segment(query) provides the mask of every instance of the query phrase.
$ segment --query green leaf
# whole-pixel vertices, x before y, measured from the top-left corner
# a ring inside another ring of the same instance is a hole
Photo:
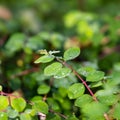
[[[31,109],[27,108],[29,109],[25,109],[24,113],[29,114],[31,116],[35,116],[36,114],[34,109]]]
[[[20,113],[20,120],[32,120],[30,115],[26,113],[22,113],[21,115]]]
[[[67,96],[67,89],[63,87],[60,87],[59,86],[58,91],[61,97],[62,95],[63,98]],[[64,92],[63,93],[63,91],[64,91]]]
[[[34,96],[31,100],[32,102],[36,102],[37,101],[42,100],[42,96]]]
[[[90,84],[90,88],[93,88],[98,87],[103,85],[102,81],[97,81],[99,82],[95,82]]]
[[[67,76],[71,73],[71,69],[67,68],[62,68],[55,74],[54,78],[55,78],[59,79]]]
[[[55,57],[52,55],[45,55],[37,59],[34,63],[43,63],[52,62],[50,61],[54,60]]]
[[[100,94],[102,95],[96,96],[100,102],[106,104],[107,105],[111,105],[115,104],[118,100],[118,96],[112,94],[110,95]]]
[[[52,114],[48,115],[46,120],[62,120],[60,116],[56,114]]]
[[[0,112],[0,120],[8,120],[8,118],[7,113],[3,112]]]
[[[84,105],[89,103],[93,101],[92,97],[90,95],[86,94],[85,94],[81,96],[75,100],[75,106],[79,107],[83,107]]]
[[[2,90],[2,86],[0,84],[0,93]]]
[[[87,104],[83,107],[82,108],[82,113],[87,117],[91,119],[89,120],[104,120],[104,112],[105,114],[108,110],[108,106],[107,106],[104,104],[97,102],[93,101],[95,102],[92,102]]]
[[[3,110],[7,108],[9,104],[8,99],[6,96],[0,96],[0,111]]]
[[[82,96],[85,90],[85,88],[83,84],[79,83],[74,83],[76,84],[71,85],[68,90],[68,97],[71,99],[75,99],[81,96],[81,94]]]
[[[61,107],[65,110],[71,110],[71,105],[72,107],[71,101],[69,99],[65,99],[64,97],[62,104],[61,102]]]
[[[75,26],[81,18],[81,13],[78,11],[73,11],[69,13],[66,14],[68,15],[65,15],[64,20],[65,25],[67,28],[71,28]]]
[[[11,101],[11,106],[16,110],[19,112],[21,112],[25,109],[26,105],[26,101],[22,98],[16,98]]]
[[[49,120],[61,120],[61,117],[59,115],[55,115],[52,119]]]
[[[64,102],[64,98],[61,96],[60,95],[58,92],[54,92],[56,93],[53,93],[53,98],[58,101],[60,102],[58,103],[63,103]]]
[[[32,107],[32,109],[34,109],[37,113],[40,112],[44,114],[47,114],[48,112],[48,105],[43,101],[37,101],[37,103],[36,101]]]
[[[70,85],[77,82],[77,78],[76,77],[72,72],[70,75],[64,78],[54,80],[54,86],[58,88],[61,87],[68,88],[70,86],[72,86]]]
[[[114,119],[119,120],[120,118],[120,103],[118,103],[117,105],[116,103],[113,114]]]
[[[112,86],[107,86],[109,87],[103,90],[100,90],[95,93],[95,96],[99,97],[102,96],[109,96],[114,94],[118,92],[118,88],[115,86],[110,87]]]
[[[120,71],[120,62],[116,62],[118,63],[115,63],[113,67],[115,71]]]
[[[26,43],[26,47],[32,50],[37,50],[41,48],[44,48],[45,46],[44,42],[40,37],[39,35],[35,35],[35,36],[30,37]]]
[[[50,86],[43,84],[44,85],[40,85],[37,90],[38,94],[47,94],[50,90]]]
[[[18,112],[10,107],[9,109],[8,107],[7,113],[9,117],[10,118],[14,118],[18,116]]]
[[[58,62],[55,62],[45,68],[44,70],[44,74],[48,76],[54,75],[62,68],[62,64]]]
[[[24,34],[20,33],[16,33],[12,35],[6,44],[5,47],[8,51],[8,52],[13,53],[22,49],[23,48],[26,36]]]
[[[66,61],[71,60],[77,57],[77,55],[78,57],[80,53],[80,49],[77,47],[74,47],[70,48],[64,52],[64,60]]]
[[[86,76],[92,72],[96,71],[95,70],[94,68],[87,66],[85,67],[81,67],[78,71],[78,73],[86,77]]]
[[[102,80],[104,77],[105,73],[101,71],[95,71],[93,72],[92,72],[89,74],[88,75],[86,78],[86,81],[94,82]]]
[[[60,53],[60,51],[54,51],[56,50],[52,51],[49,51],[49,53],[50,55]]]
[[[38,50],[38,52],[39,54],[48,55],[48,53],[46,49],[41,49],[43,50]]]
[[[68,117],[69,120],[79,120],[74,114],[73,115]]]
[[[59,106],[58,102],[54,101],[56,100],[54,99],[51,97],[52,98],[47,98],[47,102],[51,109],[55,110],[56,111],[60,110],[60,106]]]

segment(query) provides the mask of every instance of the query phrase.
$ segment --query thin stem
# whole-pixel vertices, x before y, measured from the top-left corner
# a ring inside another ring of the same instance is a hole
[[[2,90],[0,93],[0,95],[8,96],[9,97],[11,96],[17,98],[19,97],[12,94],[3,92]]]
[[[110,120],[108,115],[106,114],[108,113],[104,113],[104,117],[106,120]]]
[[[47,100],[47,94],[45,94],[42,100],[45,101]]]
[[[76,70],[75,70],[69,65],[64,61],[63,61],[58,58],[56,58],[57,60],[65,66],[71,69],[73,72],[81,81],[87,89],[95,101],[98,101],[96,97],[95,95],[94,97],[94,94],[87,84],[82,78]]]
[[[49,84],[50,88],[53,84],[54,79],[53,76],[50,80]],[[43,101],[46,101],[47,99],[48,94],[45,94],[43,98]]]
[[[94,94],[85,81],[85,80],[82,79],[82,78],[77,71],[72,68],[72,66],[71,66],[64,61],[63,61],[58,58],[56,58],[57,60],[58,61],[64,65],[65,66],[71,69],[76,76],[77,76],[87,89],[93,98],[95,102],[96,101],[97,103],[98,100]],[[110,120],[108,115],[106,114],[108,113],[104,113],[104,117],[106,120]]]
[[[80,79],[87,89],[95,101],[98,101],[96,97],[95,95],[94,97],[94,94],[87,84],[81,77],[78,73],[77,71],[73,70],[73,73]]]
[[[68,119],[66,118],[68,117],[60,113],[53,111],[55,110],[50,109],[49,112],[56,114],[64,118],[64,119]]]
[[[39,71],[39,69],[35,67],[27,70],[25,70],[21,72],[11,76],[11,78],[13,78],[23,76],[34,72]]]
[[[46,115],[40,112],[38,112],[38,119],[41,120],[46,120]]]

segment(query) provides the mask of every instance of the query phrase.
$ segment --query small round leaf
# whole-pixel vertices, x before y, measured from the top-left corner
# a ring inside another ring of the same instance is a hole
[[[84,105],[86,106],[82,107],[82,113],[87,117],[91,119],[89,120],[104,120],[104,113],[106,113],[109,109],[107,105],[106,107],[106,105],[99,102],[94,102],[96,101],[92,102]]]
[[[27,113],[22,113],[20,116],[20,120],[32,120],[30,115]]]
[[[40,85],[37,90],[38,94],[47,94],[50,90],[50,86],[43,84],[45,85]]]
[[[119,104],[115,104],[117,105],[115,106],[113,114],[114,118],[119,120],[120,118],[120,103],[117,103]]]
[[[86,78],[86,81],[94,82],[102,80],[104,77],[105,73],[101,71],[95,71],[93,72],[92,72],[89,74],[88,75]]]
[[[92,72],[96,71],[95,70],[94,68],[87,66],[83,67],[81,67],[78,71],[78,73],[86,77],[86,76]]]
[[[48,112],[48,105],[43,101],[37,101],[37,103],[36,101],[32,107],[32,109],[34,109],[37,113],[40,112],[44,114],[47,114]]]
[[[14,118],[18,116],[18,112],[16,110],[12,109],[8,109],[7,113],[9,117],[10,118]]]
[[[26,106],[26,101],[22,98],[16,98],[11,101],[11,106],[16,110],[19,112],[22,112]]]
[[[79,120],[74,114],[67,119],[71,120]]]
[[[55,62],[45,68],[44,70],[44,74],[48,76],[54,75],[62,68],[62,64],[58,62]]]
[[[58,79],[63,78],[67,76],[71,73],[71,69],[67,68],[63,68],[59,70],[57,74],[56,72],[56,75],[53,77]]]
[[[9,104],[8,99],[6,96],[0,96],[0,110],[3,110],[7,108]]]
[[[66,61],[71,60],[77,57],[77,55],[78,57],[80,53],[80,49],[77,47],[71,47],[73,48],[69,48],[69,49],[65,51],[64,56],[64,60]]]
[[[2,90],[2,86],[0,84],[0,93]]]
[[[84,106],[84,105],[93,101],[92,97],[90,95],[86,94],[85,94],[81,96],[75,100],[75,106],[80,107]]]
[[[74,83],[76,84],[71,85],[68,90],[68,97],[71,99],[75,99],[81,96],[81,94],[82,96],[85,90],[85,88],[83,84],[79,83]]]
[[[7,113],[3,112],[0,112],[0,120],[8,120],[8,118]]]
[[[34,63],[43,63],[52,62],[50,61],[54,60],[55,57],[52,55],[45,55],[37,59]]]

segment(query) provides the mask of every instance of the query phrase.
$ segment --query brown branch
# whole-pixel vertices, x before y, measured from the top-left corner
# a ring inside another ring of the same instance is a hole
[[[49,112],[56,114],[64,118],[64,119],[68,119],[66,118],[68,117],[60,113],[53,111],[55,110],[50,109]]]
[[[26,70],[23,71],[17,74],[11,76],[11,78],[13,78],[23,76],[33,72],[39,71],[39,68],[34,67],[34,68]]]
[[[2,91],[1,90],[0,95],[2,95],[10,97],[11,96],[17,98],[21,96],[17,96],[10,93],[6,93]]]
[[[108,115],[106,114],[108,113],[104,113],[104,117],[106,120],[110,120]]]
[[[98,101],[96,97],[95,95],[94,97],[94,94],[87,84],[82,78],[76,70],[75,70],[69,65],[65,62],[57,58],[57,60],[65,66],[71,69],[73,72],[81,81],[85,86],[95,101]]]
[[[3,36],[0,40],[0,46],[3,46],[7,39],[8,35]]]
[[[77,76],[87,89],[91,95],[93,97],[94,101],[98,102],[98,100],[94,94],[85,81],[85,80],[82,79],[82,78],[77,71],[72,68],[72,66],[71,66],[64,61],[63,61],[58,58],[56,58],[57,60],[58,61],[64,65],[65,66],[71,69],[76,76]],[[104,113],[104,117],[106,120],[110,120],[108,115],[106,114],[108,113]]]
[[[54,78],[53,76],[50,80],[49,84],[50,88],[53,84]],[[48,100],[47,99],[48,94],[46,94],[44,95],[42,100],[44,101]]]

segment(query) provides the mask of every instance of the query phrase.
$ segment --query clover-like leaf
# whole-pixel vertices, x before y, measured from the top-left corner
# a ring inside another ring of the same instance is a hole
[[[38,53],[41,54],[48,55],[48,53],[46,49],[42,49],[44,50],[38,50]]]
[[[37,59],[34,63],[43,63],[52,62],[50,61],[54,60],[55,57],[52,55],[45,55]]]
[[[68,97],[71,99],[75,99],[81,96],[81,94],[82,96],[85,90],[85,88],[83,84],[79,83],[74,83],[76,84],[71,85],[68,90]]]
[[[2,90],[2,86],[0,84],[0,93]]]
[[[26,101],[22,98],[16,98],[11,101],[11,106],[16,110],[19,112],[22,112],[26,106]]]
[[[64,60],[66,61],[71,60],[77,57],[77,55],[78,57],[80,53],[80,49],[77,47],[74,47],[70,48],[64,52]]]
[[[37,90],[38,94],[47,94],[50,90],[50,86],[43,84],[44,85],[40,85]]]
[[[7,108],[9,104],[8,99],[6,96],[0,96],[0,110],[3,110]]]
[[[81,96],[75,100],[75,106],[82,107],[86,104],[87,104],[93,101],[92,97],[90,95],[86,94],[85,94]]]
[[[38,101],[36,101],[32,107],[32,109],[34,109],[37,113],[40,112],[44,114],[47,114],[48,112],[48,106],[44,101],[40,100]]]
[[[15,110],[10,107],[9,107],[7,111],[7,113],[9,117],[9,118],[13,119],[11,118],[16,118],[19,114],[18,115],[18,111]]]
[[[62,64],[58,62],[55,62],[45,68],[44,70],[44,74],[48,76],[54,75],[62,68]]]
[[[112,94],[110,95],[104,95],[104,94],[100,96],[97,96],[98,100],[102,103],[106,104],[107,105],[112,105],[117,102],[118,98],[118,96]]]
[[[54,76],[54,78],[61,79],[59,78],[63,78],[67,76],[71,73],[71,69],[67,68],[61,68]]]
[[[94,82],[102,80],[104,77],[105,73],[101,71],[95,71],[93,72],[92,72],[89,74],[88,75],[86,78],[86,81]]]
[[[119,120],[120,118],[120,103],[118,103],[117,105],[116,103],[113,114],[114,118]]]
[[[27,113],[24,113],[20,114],[20,120],[31,120],[31,116]]]
[[[74,114],[68,117],[70,118],[67,119],[72,120],[79,120]]]
[[[13,53],[22,49],[23,48],[26,36],[22,33],[16,33],[12,35],[6,44],[5,47],[10,53]]]
[[[87,66],[83,67],[80,67],[82,68],[78,69],[79,74],[80,74],[86,77],[86,76],[92,72],[96,71],[95,70],[94,68]]]
[[[84,115],[91,120],[104,120],[104,113],[108,111],[109,107],[108,109],[108,106],[99,102],[94,102],[96,101],[89,103],[84,105],[84,107],[82,107],[82,111],[83,115]]]
[[[7,113],[3,112],[0,112],[0,120],[8,120],[8,118]]]

